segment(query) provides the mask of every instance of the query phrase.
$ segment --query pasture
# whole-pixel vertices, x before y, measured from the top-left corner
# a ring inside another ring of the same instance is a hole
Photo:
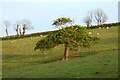
[[[80,48],[76,51],[70,51],[69,56],[69,60],[67,61],[62,61],[63,53],[64,53],[64,49],[63,45],[60,45],[50,50],[43,53],[40,51],[39,50],[35,51],[34,52],[35,43],[46,36],[31,37],[22,39],[9,40],[1,41],[0,42],[2,42],[2,68],[3,66],[2,73],[2,77],[5,78],[114,78],[118,77],[118,27],[112,27],[108,29],[104,28],[98,29],[91,29],[87,30],[87,33],[92,33],[88,35],[99,37],[100,39],[97,44],[96,44],[90,48]]]

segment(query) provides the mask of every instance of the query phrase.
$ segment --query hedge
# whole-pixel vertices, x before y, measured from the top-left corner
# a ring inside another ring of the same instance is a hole
[[[98,26],[98,25],[87,27],[88,29],[91,28],[89,29],[93,28],[92,29],[101,27],[101,28],[105,27],[103,28],[108,27],[110,27],[115,26],[113,27],[120,26],[120,22],[116,22],[118,23],[114,23],[104,24]]]

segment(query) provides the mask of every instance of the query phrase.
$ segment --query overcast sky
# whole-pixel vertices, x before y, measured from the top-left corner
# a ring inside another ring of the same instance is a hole
[[[69,17],[74,20],[76,24],[85,25],[84,21],[83,23],[83,18],[87,15],[88,11],[98,9],[96,8],[101,8],[107,15],[108,16],[108,20],[107,23],[112,22],[117,22],[118,20],[118,0],[98,0],[97,2],[93,0],[86,0],[82,1],[78,0],[38,0],[40,1],[36,0],[8,0],[10,1],[5,0],[1,0],[0,7],[0,28],[2,31],[0,32],[0,36],[5,36],[5,29],[3,23],[3,21],[7,20],[8,21],[12,24],[14,24],[16,21],[24,19],[28,19],[32,21],[32,26],[33,24],[34,28],[35,29],[27,31],[27,33],[40,32],[53,30],[58,29],[51,25],[54,19],[56,19],[60,17]],[[9,35],[16,34],[13,28],[13,26],[10,26],[8,29]]]

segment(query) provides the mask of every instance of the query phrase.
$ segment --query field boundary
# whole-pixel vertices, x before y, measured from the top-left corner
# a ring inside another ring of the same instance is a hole
[[[15,35],[4,37],[0,37],[0,40],[6,40],[19,39],[31,37],[41,36],[48,35],[50,33],[58,31],[59,30],[53,30],[55,31],[51,31],[41,32],[29,34],[19,36]],[[100,25],[99,26],[97,25],[92,26],[88,27],[86,27],[84,28],[90,29],[103,28],[105,28],[110,27],[108,28],[113,27],[115,27],[120,26],[120,22],[116,22],[118,23],[112,23]]]

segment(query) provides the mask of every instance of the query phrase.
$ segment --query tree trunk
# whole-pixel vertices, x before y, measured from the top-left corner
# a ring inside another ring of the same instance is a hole
[[[6,31],[6,35],[9,36],[8,33],[7,28]]]
[[[9,36],[8,34],[7,25],[6,26],[6,35]]]
[[[17,32],[17,36],[19,36],[18,29],[19,25],[17,25],[16,32]]]
[[[64,56],[64,60],[68,60],[68,54],[69,48],[67,47],[65,47]]]
[[[24,35],[26,31],[25,32],[26,28],[26,24],[24,24],[23,27],[23,35]]]
[[[89,27],[89,23],[87,23],[87,27]]]
[[[19,33],[21,37],[22,31],[21,33],[21,28],[19,28]]]

